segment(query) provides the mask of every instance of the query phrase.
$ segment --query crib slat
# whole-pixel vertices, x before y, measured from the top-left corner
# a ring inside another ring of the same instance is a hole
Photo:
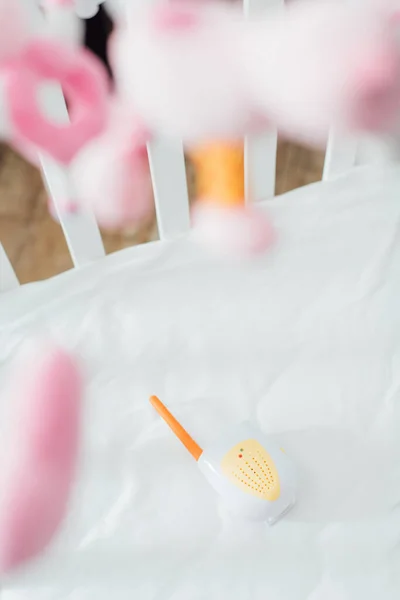
[[[74,265],[78,267],[103,257],[105,253],[99,229],[93,217],[85,214],[67,215],[60,210],[67,200],[75,200],[73,191],[70,184],[67,168],[59,164],[49,156],[39,153],[39,156],[44,182],[60,222]],[[52,83],[41,90],[40,96],[43,112],[60,124],[68,122],[69,117],[61,87]],[[44,31],[46,24],[46,14],[41,11],[38,0],[19,0],[27,12],[33,31],[39,32]],[[79,31],[80,27],[74,23],[74,17],[71,15],[67,17],[68,23],[63,22],[63,35],[71,39],[71,43],[76,43],[80,35]],[[55,36],[59,33],[60,20],[52,21],[57,15],[53,14],[46,30],[50,30]]]
[[[331,130],[327,146],[323,174],[323,181],[332,179],[346,172],[355,166],[357,157],[358,143],[356,139],[343,137],[334,129]]]
[[[80,267],[104,256],[105,252],[99,229],[93,217],[85,213],[67,214],[61,210],[66,200],[74,200],[74,191],[69,180],[68,169],[50,157],[40,154],[40,160],[45,186],[53,203],[65,237],[74,265]],[[58,122],[64,122],[69,118],[61,88],[57,85],[53,84],[45,89],[42,97],[45,113]]]
[[[172,239],[184,234],[190,229],[189,205],[184,155],[182,143],[177,141],[162,139],[158,139],[148,144],[148,153],[153,186],[158,226],[160,239]]]
[[[14,271],[3,247],[0,242],[0,292],[9,291],[18,287],[19,283],[18,279]]]
[[[250,135],[245,138],[245,178],[246,202],[255,201],[272,198],[275,194],[276,168],[277,143],[278,135],[276,129],[271,131],[263,135]],[[261,12],[266,9],[284,7],[284,0],[243,0],[243,6],[246,17]]]
[[[258,136],[254,135],[245,137],[245,178],[246,202],[257,201],[274,197],[275,193],[276,167],[277,145],[277,131],[272,131],[267,134]]]
[[[80,267],[105,256],[105,252],[99,229],[93,216],[89,214],[80,213],[74,214],[67,214],[60,210],[60,205],[65,198],[67,193],[69,198],[70,185],[66,169],[50,158],[41,156],[41,163],[45,186],[53,203],[57,217],[62,228],[73,263],[75,267]]]

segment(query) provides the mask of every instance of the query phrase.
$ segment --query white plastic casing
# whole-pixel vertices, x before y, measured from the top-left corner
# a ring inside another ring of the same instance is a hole
[[[294,465],[278,445],[249,423],[244,423],[230,431],[221,439],[203,452],[198,462],[199,467],[209,482],[223,498],[228,510],[237,516],[251,520],[266,521],[271,525],[287,513],[295,503],[296,481]]]

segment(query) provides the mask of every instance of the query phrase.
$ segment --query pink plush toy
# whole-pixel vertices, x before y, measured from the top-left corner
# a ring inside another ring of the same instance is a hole
[[[79,205],[93,213],[101,226],[112,228],[139,221],[147,216],[152,208],[152,188],[146,144],[150,136],[148,132],[137,124],[127,115],[127,111],[115,100],[110,109],[108,126],[102,135],[95,139],[83,148],[71,165],[71,176],[74,186],[78,193]]]
[[[176,2],[146,9],[141,13],[132,9],[131,19],[125,27],[121,26],[114,37],[111,52],[111,57],[120,93],[149,130],[168,136],[178,136],[188,143],[225,137],[234,138],[252,128],[265,129],[270,124],[277,126],[289,136],[321,144],[326,142],[329,128],[335,124],[352,131],[381,131],[393,125],[400,107],[400,52],[397,37],[398,27],[388,13],[372,5],[351,7],[345,1],[306,1],[290,4],[285,11],[268,11],[262,18],[245,20],[239,7],[216,3]]]
[[[43,551],[55,535],[65,515],[75,472],[78,448],[82,387],[80,372],[74,360],[64,350],[49,344],[41,350],[37,350],[17,364],[7,401],[14,414],[14,422],[9,425],[8,439],[2,442],[0,473],[0,575],[20,567]]]
[[[257,111],[266,116],[286,135],[295,139],[322,146],[326,143],[329,130],[332,125],[349,132],[365,132],[380,133],[390,131],[397,125],[400,107],[400,49],[398,36],[399,28],[393,17],[393,13],[374,3],[352,4],[348,2],[305,0],[291,4],[286,11],[273,18],[249,23],[241,49],[245,61],[243,73],[246,87]]]
[[[6,94],[8,99],[11,122],[18,138],[39,149],[46,152],[61,162],[68,164],[81,148],[89,141],[103,131],[106,124],[108,108],[108,79],[104,68],[96,57],[82,48],[76,48],[67,44],[63,46],[51,40],[40,39],[29,42],[7,66]],[[69,106],[70,122],[65,125],[57,124],[43,114],[39,105],[38,90],[41,85],[50,81],[56,81],[60,83],[68,99]]]
[[[218,2],[197,2],[176,0],[149,8],[132,10],[131,20],[120,25],[113,37],[110,49],[110,59],[117,83],[118,92],[149,130],[163,135],[182,138],[186,142],[208,141],[212,139],[238,137],[247,131],[250,124],[252,108],[240,71],[243,58],[238,47],[243,39],[247,24],[240,9]]]
[[[0,74],[9,122],[3,136],[16,146],[29,160],[33,160],[38,149],[47,153],[61,162],[69,163],[78,150],[94,137],[100,134],[107,122],[109,87],[107,73],[101,62],[93,55],[86,50],[68,42],[51,39],[50,32],[46,31],[32,35],[30,22],[18,1],[0,0],[0,25],[3,33],[0,43]],[[38,94],[42,85],[49,82],[59,82],[67,95],[70,112],[70,123],[63,125],[56,124],[43,114],[39,105]]]

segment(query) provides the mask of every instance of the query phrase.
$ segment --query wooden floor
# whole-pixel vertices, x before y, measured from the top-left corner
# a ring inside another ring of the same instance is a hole
[[[47,209],[47,201],[40,175],[35,168],[28,164],[8,148],[0,145],[0,239],[15,269],[19,279],[23,283],[43,279],[62,272],[73,267],[60,226],[52,220]],[[276,193],[279,194],[321,179],[324,155],[320,153],[312,152],[298,146],[282,142],[278,149]],[[126,247],[152,240],[157,238],[157,229],[154,214],[150,220],[131,230],[127,230],[111,233],[102,232],[103,238],[107,253],[113,252]],[[188,172],[189,190],[193,196],[193,184],[189,167]]]

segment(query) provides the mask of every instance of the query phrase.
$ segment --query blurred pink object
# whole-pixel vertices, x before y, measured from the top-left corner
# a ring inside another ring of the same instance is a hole
[[[79,212],[79,205],[71,200],[66,198],[61,202],[59,204],[59,210],[66,214],[70,215],[75,214]],[[57,210],[52,199],[48,198],[47,206],[50,214],[54,221],[59,223],[60,221]]]
[[[80,372],[73,359],[62,349],[50,345],[40,352],[36,352],[19,365],[15,371],[9,400],[12,404],[15,418],[7,445],[3,446],[0,476],[0,574],[16,569],[42,552],[51,541],[59,528],[65,515],[75,472],[78,446],[82,388]]]
[[[112,107],[108,126],[102,135],[86,145],[71,164],[71,176],[77,196],[77,201],[80,207],[92,212],[101,226],[113,228],[139,221],[147,217],[152,209],[152,188],[146,144],[150,136],[146,130],[129,120],[121,106],[116,105]]]
[[[271,222],[266,213],[262,210],[252,206],[229,208],[208,202],[198,202],[192,213],[196,240],[215,251],[220,255],[228,255],[234,258],[242,258],[251,257],[262,253],[269,249],[274,242],[275,236]]]
[[[110,59],[115,75],[118,92],[127,105],[131,105],[136,114],[151,131],[168,136],[183,138],[185,142],[240,136],[246,130],[250,116],[251,105],[241,77],[237,49],[245,24],[241,9],[217,2],[183,2],[178,0],[168,4],[143,8],[136,7],[128,26],[121,25],[114,33],[110,50]]]
[[[69,163],[78,151],[89,141],[103,130],[107,121],[108,103],[108,80],[104,67],[96,57],[84,49],[78,49],[67,45],[63,46],[50,40],[41,39],[30,43],[19,56],[14,66],[10,69],[6,82],[6,92],[8,97],[10,116],[17,137],[39,148],[63,163]],[[67,98],[69,106],[70,123],[63,125],[54,123],[42,113],[37,96],[40,85],[54,81],[60,83]]]
[[[14,58],[16,54],[22,50],[30,38],[30,31],[29,22],[23,9],[19,1],[7,0],[0,0],[0,25],[1,29],[0,50],[0,64]]]
[[[331,125],[353,132],[381,132],[397,125],[400,102],[400,49],[394,12],[374,3],[350,6],[346,1],[304,1],[287,5],[285,11],[271,9],[255,19],[244,19],[240,7],[218,2],[178,2],[142,9],[133,15],[128,27],[120,26],[115,33],[110,54],[116,77],[118,91],[149,129],[164,135],[183,138],[185,142],[196,142],[206,139],[236,138],[252,129],[267,129],[268,125],[279,128],[288,137],[318,145],[325,144]]]
[[[288,137],[319,145],[325,144],[332,125],[349,132],[385,132],[397,126],[400,107],[400,45],[392,13],[378,3],[354,5],[338,0],[321,2],[306,1],[290,4],[285,11],[274,18],[253,22],[246,32],[241,50],[244,58],[246,86],[258,112],[265,114]]]

